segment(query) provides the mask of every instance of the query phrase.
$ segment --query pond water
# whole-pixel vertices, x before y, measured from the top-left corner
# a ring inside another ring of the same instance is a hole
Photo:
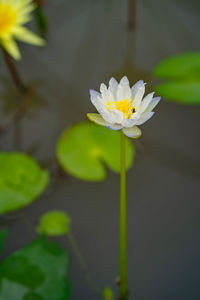
[[[35,202],[21,211],[1,217],[1,225],[9,225],[10,231],[4,253],[4,257],[31,241],[35,236],[34,228],[40,215],[51,209],[63,209],[72,217],[72,229],[87,263],[94,281],[102,288],[108,284],[115,288],[115,279],[118,274],[118,228],[119,206],[119,176],[108,171],[107,181],[99,183],[82,182],[59,170],[55,157],[55,147],[57,139],[66,128],[86,119],[86,113],[93,111],[88,92],[90,88],[98,89],[101,82],[107,82],[111,76],[120,77],[127,75],[132,82],[143,78],[147,83],[147,89],[151,91],[154,81],[151,76],[151,69],[161,60],[170,54],[199,50],[200,38],[199,1],[173,0],[164,0],[138,1],[137,26],[135,33],[128,31],[126,25],[126,10],[125,1],[115,0],[81,0],[70,1],[47,1],[45,8],[49,23],[47,48],[42,49],[21,45],[23,60],[17,65],[21,75],[26,83],[34,86],[34,98],[24,117],[14,127],[12,121],[13,115],[23,100],[13,85],[1,57],[0,114],[1,125],[11,124],[0,136],[0,150],[16,150],[29,153],[43,166],[51,171],[51,183],[47,191]],[[200,251],[199,234],[199,176],[199,107],[183,106],[166,101],[162,101],[156,111],[154,118],[142,127],[143,135],[135,144],[137,153],[134,165],[128,173],[127,183],[128,199],[128,241],[129,283],[132,293],[131,299],[145,300],[200,299],[199,280],[199,271],[196,266]],[[73,294],[71,299],[102,299],[86,285],[80,268],[67,240],[60,238],[61,244],[67,248],[71,258],[70,273]],[[32,226],[27,226],[27,219],[31,222]]]

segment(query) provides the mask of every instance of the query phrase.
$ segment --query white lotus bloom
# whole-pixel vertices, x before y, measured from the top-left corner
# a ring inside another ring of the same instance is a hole
[[[94,90],[90,90],[91,101],[99,113],[88,113],[87,115],[90,120],[100,125],[105,126],[110,129],[114,130],[118,130],[122,129],[125,135],[129,137],[136,138],[141,136],[141,130],[136,126],[142,124],[152,117],[154,113],[152,111],[159,102],[162,97],[153,97],[154,93],[150,93],[143,98],[145,91],[145,84],[143,80],[138,81],[131,89],[129,83],[128,77],[124,76],[119,83],[112,77],[109,82],[109,87],[102,83],[100,86],[100,93]]]

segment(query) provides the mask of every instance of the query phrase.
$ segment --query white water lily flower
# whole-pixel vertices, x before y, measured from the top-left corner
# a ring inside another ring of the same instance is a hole
[[[141,130],[135,125],[141,125],[153,116],[154,112],[152,112],[153,108],[160,102],[161,97],[153,97],[154,93],[149,94],[143,98],[145,91],[145,84],[143,80],[138,81],[131,89],[129,83],[128,77],[124,76],[119,83],[113,78],[110,79],[108,88],[102,83],[100,87],[100,93],[94,90],[90,90],[91,101],[99,113],[88,113],[87,115],[90,120],[100,125],[105,126],[110,129],[114,130],[118,130],[122,129],[123,133],[129,137],[133,138],[137,138],[141,136]]]

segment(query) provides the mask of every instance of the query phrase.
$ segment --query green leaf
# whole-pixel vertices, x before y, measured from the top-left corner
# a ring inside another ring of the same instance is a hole
[[[7,153],[5,152],[0,152],[0,214],[9,212],[14,211],[23,207],[34,201],[46,188],[49,181],[49,175],[47,171],[41,169],[39,165],[34,161],[34,159],[25,154],[12,152]]]
[[[35,17],[36,23],[38,28],[41,33],[41,34],[45,34],[47,32],[48,24],[47,18],[42,8],[38,6],[35,11]]]
[[[60,211],[51,211],[46,213],[40,218],[40,220],[37,228],[37,232],[40,234],[43,234],[51,236],[57,236],[67,234],[70,230],[71,220],[69,216],[64,212]]]
[[[8,234],[8,230],[6,229],[2,230],[0,232],[0,256],[1,256],[5,242],[6,238]]]
[[[164,83],[156,86],[156,93],[157,93],[163,97],[168,99],[174,101],[184,104],[196,105],[200,104],[200,82],[172,82],[167,82],[169,83]]]
[[[12,299],[19,300],[24,300],[24,296],[25,296],[28,290],[28,288],[22,285],[11,281],[6,279],[2,279],[0,285],[0,299],[3,300],[14,300]],[[42,300],[44,300],[43,298]]]
[[[100,181],[105,179],[106,175],[106,171],[105,164],[114,172],[120,172],[120,132],[113,131],[103,127],[88,122],[84,122],[78,124],[71,128],[66,130],[61,136],[57,144],[56,151],[56,155],[59,162],[65,171],[78,178],[89,181]],[[130,168],[133,162],[134,154],[134,149],[132,144],[127,137],[125,141],[126,155],[126,169]]]
[[[158,78],[175,79],[182,79],[186,78],[191,81],[193,81],[200,80],[200,52],[188,52],[190,53],[185,53],[176,55],[168,58],[164,60],[156,66],[153,72],[153,75]]]
[[[66,253],[58,244],[50,242],[43,238],[39,238],[32,243],[20,250],[19,250],[3,261],[0,266],[0,299],[11,300],[15,299],[20,300],[69,300],[70,292],[69,284],[67,279],[68,257]]]

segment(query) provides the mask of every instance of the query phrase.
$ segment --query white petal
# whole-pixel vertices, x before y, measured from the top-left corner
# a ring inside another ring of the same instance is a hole
[[[107,86],[103,83],[101,83],[100,87],[100,91],[102,94],[107,91]]]
[[[118,124],[107,124],[106,127],[112,130],[118,130],[122,129],[122,126]]]
[[[116,89],[118,87],[118,83],[116,79],[113,77],[112,77],[109,82],[109,88],[112,89]]]
[[[122,122],[123,127],[127,127],[128,128],[134,126],[137,122],[138,119],[137,118],[134,118],[130,119],[124,119]]]
[[[138,81],[134,86],[133,86],[131,90],[132,90],[132,100],[135,100],[134,104],[135,104],[137,108],[140,104],[145,92],[145,85],[143,80]]]
[[[132,115],[130,119],[139,119],[139,118],[141,115],[141,113],[139,109],[133,114]]]
[[[153,116],[154,112],[146,112],[148,113],[143,113],[139,119],[138,120],[136,124],[136,125],[140,125],[144,123],[148,120]]]
[[[90,89],[89,93],[90,91],[90,96],[100,96],[102,95],[98,92],[92,89]]]
[[[99,111],[102,116],[108,123],[113,124],[115,123],[115,118],[108,112],[104,110],[100,110],[102,111]]]
[[[118,83],[115,78],[112,77],[109,82],[109,87],[108,89],[113,96],[113,100],[111,101],[115,101],[117,96],[117,93]]]
[[[117,93],[117,99],[115,100],[120,101],[121,101],[131,97],[131,90],[129,84],[128,78],[125,75],[121,80],[118,86]]]
[[[125,77],[121,77],[123,78],[121,79],[119,84],[122,85],[129,85],[129,81],[127,77],[128,76],[123,76]]]
[[[94,105],[97,110],[107,122],[111,123],[115,123],[115,119],[108,111],[104,102],[104,101],[101,96],[97,95],[100,93],[98,93],[93,90],[92,89],[92,93],[90,89],[90,91],[91,101],[93,105]]]
[[[93,90],[90,90],[90,96],[92,104],[94,105],[97,110],[102,109],[101,107],[104,103],[104,102],[100,94],[97,92]]]
[[[105,84],[101,84],[100,89],[102,97],[105,103],[109,101],[111,101],[111,102],[115,100],[113,93],[112,93],[109,88],[108,90]]]
[[[144,112],[147,113],[145,112],[149,112],[153,110],[156,105],[160,102],[161,98],[162,97],[154,97]]]
[[[96,113],[88,113],[87,116],[89,120],[97,124],[102,126],[106,126],[108,124],[103,118],[100,114]]]
[[[151,93],[146,96],[145,97],[141,103],[141,105],[139,109],[139,110],[141,113],[145,111],[151,102],[153,98],[154,92]]]
[[[123,113],[120,111],[115,109],[111,114],[112,114],[113,118],[115,121],[115,123],[121,124],[123,120]]]
[[[135,138],[139,138],[141,135],[141,130],[136,126],[134,126],[130,128],[124,128],[122,129],[124,134],[128,136],[128,137]]]

